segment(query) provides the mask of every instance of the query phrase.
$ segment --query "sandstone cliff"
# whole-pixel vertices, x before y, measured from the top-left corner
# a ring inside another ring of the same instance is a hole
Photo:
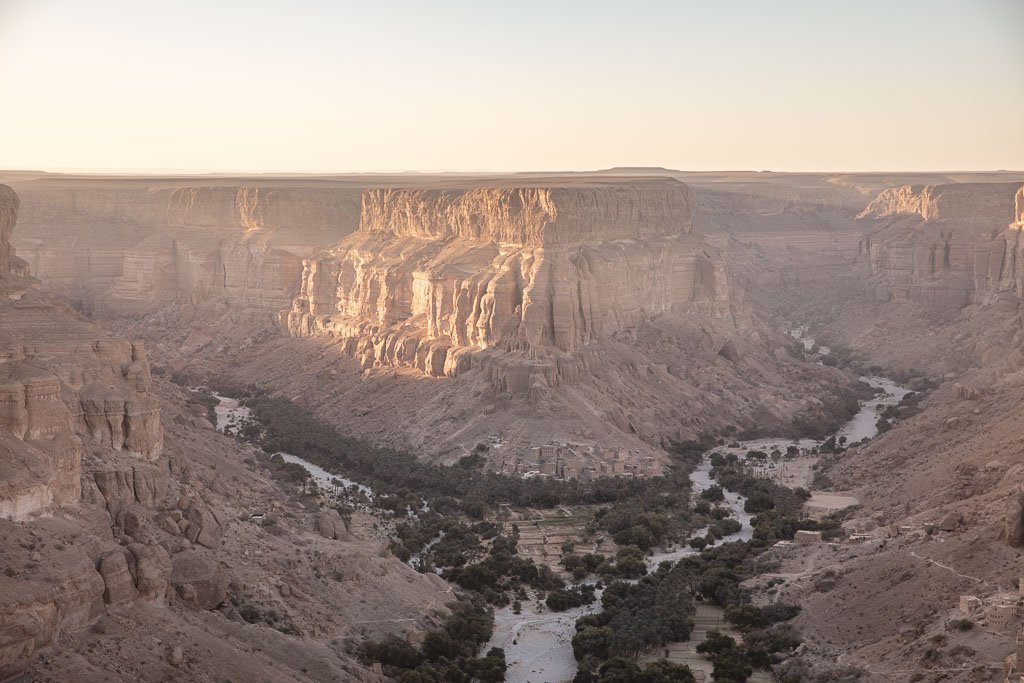
[[[1021,235],[1024,230],[1024,186],[1016,191],[1012,222],[989,244],[980,245],[976,250],[975,281],[979,303],[991,303],[997,301],[1001,295],[1009,295],[1019,300],[1024,298],[1024,243],[1021,239]]]
[[[990,243],[1012,218],[1013,196],[1020,184],[1008,183],[962,183],[953,185],[927,186],[906,186],[883,191],[858,218],[875,225],[861,244],[861,254],[873,277],[870,286],[881,299],[908,299],[939,308],[962,308],[972,301],[975,290],[976,247]]]
[[[579,187],[496,187],[449,191],[369,190],[364,193],[360,230],[327,252],[305,262],[301,290],[284,319],[292,335],[337,337],[365,365],[411,366],[431,376],[453,376],[475,365],[485,367],[498,390],[522,394],[538,382],[551,386],[574,379],[585,370],[587,346],[659,313],[696,311],[713,317],[729,315],[729,288],[719,253],[692,235],[693,201],[685,184],[663,179]]]
[[[23,219],[14,243],[28,261],[32,273],[53,290],[79,303],[83,309],[100,316],[141,315],[172,303],[188,306],[217,300],[237,309],[252,309],[269,313],[288,305],[298,286],[302,258],[352,231],[359,221],[359,190],[346,188],[238,186],[172,186],[156,181],[152,184],[85,181],[26,184],[21,189]]]

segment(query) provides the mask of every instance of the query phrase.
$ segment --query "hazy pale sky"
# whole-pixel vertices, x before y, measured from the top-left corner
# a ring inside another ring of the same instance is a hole
[[[0,0],[0,168],[262,171],[463,170],[584,170],[620,165],[656,165],[682,169],[863,170],[1024,169],[1024,0],[622,0],[410,1],[278,0]]]

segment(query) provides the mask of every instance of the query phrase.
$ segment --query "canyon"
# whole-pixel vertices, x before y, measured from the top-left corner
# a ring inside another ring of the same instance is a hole
[[[864,391],[851,367],[876,368],[925,393],[919,410],[871,441],[821,458],[822,489],[860,501],[843,526],[872,540],[813,549],[780,547],[767,551],[780,568],[750,583],[756,600],[783,599],[805,607],[795,621],[808,639],[803,661],[818,672],[857,667],[863,680],[909,680],[915,671],[941,670],[948,680],[985,680],[1013,649],[1013,633],[981,618],[969,633],[950,630],[961,593],[995,600],[1019,579],[1020,509],[1012,507],[1024,482],[1018,407],[1024,399],[1023,177],[1018,174],[712,174],[650,169],[613,169],[587,174],[110,178],[0,173],[0,243],[0,528],[7,572],[0,576],[0,675],[24,672],[34,680],[62,680],[78,668],[100,681],[111,658],[124,675],[178,675],[177,644],[194,678],[270,668],[279,680],[380,679],[341,643],[436,622],[452,587],[433,573],[420,574],[388,554],[370,516],[357,511],[351,532],[322,522],[267,473],[249,446],[216,433],[196,397],[167,378],[251,386],[302,406],[347,435],[449,465],[479,451],[493,471],[585,479],[662,473],[671,445],[722,432],[794,438],[843,423]],[[836,366],[811,362],[789,331],[802,324],[839,359]],[[242,622],[227,597],[287,616],[288,629]],[[160,644],[117,650],[113,640],[138,628],[150,629]],[[270,507],[287,535],[275,535],[247,518]],[[228,641],[241,643],[253,661],[229,652]]]
[[[701,194],[676,178],[610,172],[597,174],[521,174],[517,176],[366,176],[263,180],[258,186],[241,179],[216,179],[215,186],[190,184],[184,179],[108,180],[67,177],[24,178],[14,186],[29,199],[15,243],[41,281],[93,317],[110,320],[122,334],[144,337],[172,370],[202,375],[230,364],[241,368],[236,381],[260,381],[288,392],[355,435],[451,463],[480,442],[496,439],[505,446],[495,468],[521,468],[536,460],[535,449],[550,446],[568,452],[575,468],[598,473],[620,460],[651,474],[665,465],[662,445],[726,425],[783,429],[794,421],[841,420],[852,384],[830,369],[803,367],[785,350],[790,342],[754,315],[730,280],[722,234],[700,234]],[[120,232],[130,237],[113,253],[105,242]],[[424,396],[438,392],[444,400],[424,401]],[[297,358],[308,371],[292,371]],[[776,387],[770,402],[763,387]]]

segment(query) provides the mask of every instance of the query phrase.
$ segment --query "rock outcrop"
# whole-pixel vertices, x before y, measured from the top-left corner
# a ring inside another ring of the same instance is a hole
[[[556,185],[528,184],[445,190],[384,189],[364,191],[360,229],[330,250],[304,263],[301,291],[282,319],[293,336],[323,336],[341,340],[345,349],[365,366],[407,366],[432,376],[452,376],[476,366],[486,369],[496,389],[514,394],[528,392],[536,383],[552,386],[576,380],[586,369],[594,342],[635,326],[643,319],[667,312],[685,314],[694,310],[713,317],[729,315],[730,292],[723,263],[717,251],[692,234],[693,199],[686,185],[670,179],[641,179]]]
[[[0,575],[0,675],[5,679],[19,671],[20,665],[65,633],[85,628],[94,622],[103,612],[105,586],[101,574],[95,571],[89,558],[81,552],[66,553],[59,564],[43,567],[37,554],[34,561],[29,556],[25,564],[20,563],[21,548],[5,546],[5,563],[8,568],[17,565],[32,568],[31,572]]]
[[[1006,183],[961,183],[935,186],[905,186],[884,191],[860,214],[860,219],[877,225],[861,243],[861,256],[870,267],[872,291],[881,299],[909,299],[930,307],[958,309],[971,303],[976,289],[977,250],[980,246],[987,255],[991,250],[991,243],[1013,218],[1013,198],[1020,184]],[[981,256],[981,269],[988,271],[989,259]]]

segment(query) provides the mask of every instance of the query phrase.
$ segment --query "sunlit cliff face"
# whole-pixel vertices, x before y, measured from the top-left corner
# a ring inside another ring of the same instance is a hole
[[[598,338],[634,325],[645,316],[697,307],[712,313],[728,304],[728,284],[718,255],[692,236],[693,204],[689,189],[681,183],[668,179],[573,187],[500,187],[450,191],[418,190],[368,190],[364,194],[360,229],[327,252],[305,262],[301,290],[285,318],[291,334],[335,336],[348,340],[347,349],[368,367],[377,364],[415,367],[429,375],[453,375],[471,366],[474,351],[494,349],[531,363],[576,353]]]

